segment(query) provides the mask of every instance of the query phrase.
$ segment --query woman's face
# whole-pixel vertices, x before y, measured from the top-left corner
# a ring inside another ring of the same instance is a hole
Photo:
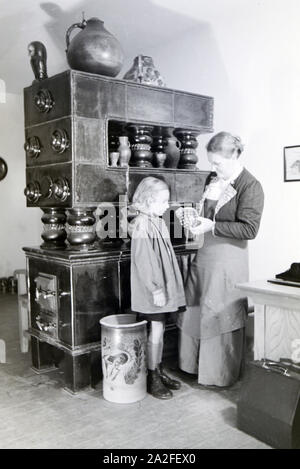
[[[233,154],[231,158],[226,158],[220,153],[216,153],[208,152],[208,160],[212,166],[212,171],[215,171],[217,174],[217,176],[223,179],[228,179],[233,173],[236,167],[237,161],[237,157],[236,152]]]

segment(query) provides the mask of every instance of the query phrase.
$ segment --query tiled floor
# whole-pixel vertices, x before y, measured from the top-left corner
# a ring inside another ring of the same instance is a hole
[[[269,448],[265,444],[236,429],[236,403],[239,391],[239,383],[228,390],[210,391],[202,388],[196,383],[195,378],[185,374],[177,373],[183,383],[182,389],[176,392],[174,399],[167,401],[161,401],[149,395],[141,402],[127,405],[119,405],[103,400],[101,387],[82,392],[72,397],[62,389],[62,374],[57,370],[37,376],[30,368],[30,353],[22,354],[19,350],[16,295],[1,294],[0,299],[0,339],[5,339],[7,350],[6,364],[0,364],[0,448],[96,448],[127,449],[145,448],[149,449],[170,448],[174,449],[197,448],[242,448],[257,449]]]

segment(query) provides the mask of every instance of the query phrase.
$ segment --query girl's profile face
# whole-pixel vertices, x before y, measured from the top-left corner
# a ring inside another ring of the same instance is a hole
[[[158,216],[162,216],[164,212],[168,209],[169,205],[169,190],[165,189],[167,190],[161,190],[155,194],[153,195],[152,199],[149,204],[149,210],[151,214]]]

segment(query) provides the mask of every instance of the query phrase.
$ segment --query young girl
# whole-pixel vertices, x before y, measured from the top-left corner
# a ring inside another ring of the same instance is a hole
[[[137,210],[138,214],[130,224],[129,231],[132,239],[131,250],[131,309],[150,322],[150,330],[147,347],[148,365],[147,389],[155,398],[168,399],[172,397],[171,389],[175,390],[180,388],[180,382],[172,379],[166,375],[162,368],[163,338],[166,318],[168,313],[181,311],[185,311],[185,297],[182,279],[175,254],[171,243],[167,226],[161,217],[168,207],[169,195],[169,189],[165,182],[153,177],[146,177],[139,184],[132,199],[133,207]]]

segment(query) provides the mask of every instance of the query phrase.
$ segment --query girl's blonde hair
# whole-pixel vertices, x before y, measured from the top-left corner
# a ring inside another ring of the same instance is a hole
[[[134,194],[132,198],[132,204],[136,210],[140,210],[148,206],[148,201],[160,191],[169,190],[168,185],[163,181],[157,178],[151,177],[150,176],[143,179],[142,180],[137,187]]]

